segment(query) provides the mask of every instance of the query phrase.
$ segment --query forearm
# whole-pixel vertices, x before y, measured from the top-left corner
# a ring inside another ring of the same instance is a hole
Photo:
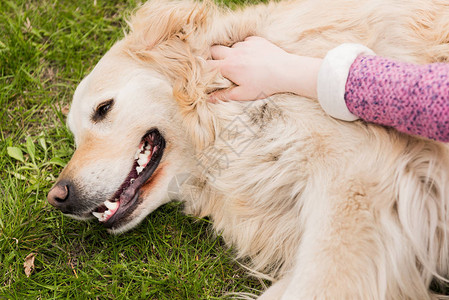
[[[328,52],[323,62],[319,74],[317,86],[318,94],[318,99],[324,110],[330,115],[341,120],[352,121],[360,118],[366,121],[395,128],[400,131],[442,141],[449,142],[449,64],[415,65],[375,56],[373,52],[367,48],[357,44],[344,44]]]
[[[394,61],[390,59],[374,56],[357,57],[351,67],[345,89],[345,98],[348,109],[354,114],[367,121],[393,127],[400,131],[446,142],[449,142],[449,64],[417,65]]]
[[[307,57],[290,54],[284,65],[280,70],[279,79],[280,90],[304,96],[310,98],[317,99],[317,83],[318,75],[323,59]]]

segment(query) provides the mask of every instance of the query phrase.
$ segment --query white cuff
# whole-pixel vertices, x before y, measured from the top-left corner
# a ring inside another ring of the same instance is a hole
[[[319,71],[317,85],[317,93],[319,102],[326,113],[335,118],[347,121],[353,121],[358,119],[358,117],[351,113],[347,108],[344,96],[346,83],[351,65],[359,55],[376,55],[373,51],[363,45],[357,44],[343,44],[328,52],[323,61]]]

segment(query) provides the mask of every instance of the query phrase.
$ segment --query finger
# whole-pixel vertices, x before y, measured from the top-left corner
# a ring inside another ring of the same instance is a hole
[[[208,102],[213,103],[218,103],[222,101],[226,102],[227,101],[226,99],[225,92],[224,90],[220,90],[212,93],[208,95]]]
[[[229,89],[225,95],[225,96],[227,100],[238,101],[243,101],[252,100],[250,96],[247,93],[245,89],[240,86],[236,86],[236,87]]]
[[[219,101],[247,101],[256,100],[257,98],[248,93],[246,89],[241,87],[242,86],[238,86],[230,89],[221,90],[213,93],[209,96],[209,101],[215,103]]]
[[[209,94],[207,100],[209,103],[213,103],[214,104],[218,103],[218,98],[217,100],[214,96],[214,93],[210,93],[212,94]]]
[[[220,70],[221,65],[222,61],[220,60],[206,60],[206,66],[208,70]]]
[[[242,41],[236,43],[232,45],[232,48],[236,48],[247,45],[249,41],[261,39],[260,37],[254,36],[251,36],[247,37]]]
[[[220,45],[215,45],[210,48],[211,54],[212,59],[217,60],[221,60],[225,58],[229,55],[230,51],[232,51],[232,49],[228,47]]]
[[[256,93],[255,91],[243,86],[237,86],[229,90],[225,95],[225,96],[227,100],[240,101],[252,101],[266,98],[273,94],[268,94],[268,95],[262,92],[258,92]]]
[[[246,37],[244,41],[248,41],[255,40],[259,39],[261,37],[255,36],[250,36]]]
[[[233,44],[231,48],[238,48],[245,45],[246,44],[245,41],[239,41],[241,42],[237,42]]]

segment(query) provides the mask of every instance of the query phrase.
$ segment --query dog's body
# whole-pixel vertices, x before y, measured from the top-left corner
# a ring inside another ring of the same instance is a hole
[[[50,202],[67,213],[80,218],[86,218],[108,199],[119,199],[120,210],[104,223],[114,232],[122,232],[134,226],[152,211],[169,200],[166,189],[177,174],[189,174],[177,195],[185,204],[187,214],[210,217],[226,242],[234,246],[239,257],[251,258],[251,269],[265,273],[279,280],[262,297],[273,299],[430,299],[429,284],[433,278],[448,276],[449,258],[449,189],[449,153],[445,145],[358,121],[350,123],[334,120],[325,114],[316,101],[288,94],[282,94],[254,102],[207,103],[207,93],[217,88],[226,88],[230,84],[204,68],[204,60],[210,56],[209,47],[214,44],[230,45],[251,35],[260,35],[274,42],[291,53],[321,57],[330,49],[344,42],[363,43],[380,55],[421,63],[447,60],[449,53],[449,5],[437,0],[386,1],[378,0],[360,0],[318,1],[311,0],[256,6],[239,12],[225,13],[208,4],[154,2],[145,5],[131,21],[131,33],[113,47],[77,89],[68,122],[75,136],[77,151],[48,197]],[[145,183],[134,189],[128,178],[138,176],[128,170],[133,168],[134,154],[139,145],[148,145],[148,130],[155,129],[150,134],[158,161]],[[156,152],[165,147],[163,154]]]

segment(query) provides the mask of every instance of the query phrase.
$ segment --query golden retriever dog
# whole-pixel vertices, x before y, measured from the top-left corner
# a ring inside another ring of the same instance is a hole
[[[444,0],[299,0],[253,6],[235,11],[219,8],[211,2],[171,1],[151,1],[143,5],[130,20],[130,32],[109,50],[77,88],[68,118],[68,125],[75,137],[76,151],[47,197],[49,202],[66,214],[79,219],[97,218],[111,233],[121,233],[135,226],[150,213],[174,198],[168,194],[174,181],[181,183],[176,198],[185,202],[185,213],[201,217],[209,216],[224,240],[235,248],[238,257],[251,260],[249,268],[274,279],[274,283],[260,298],[269,299],[429,299],[435,296],[428,289],[432,280],[444,280],[449,273],[449,154],[445,144],[405,134],[361,121],[345,122],[333,119],[324,113],[317,101],[290,94],[280,94],[259,101],[208,103],[208,94],[218,89],[231,87],[232,83],[206,67],[205,60],[210,59],[210,46],[217,44],[230,46],[252,35],[262,36],[293,54],[322,57],[332,48],[346,42],[358,43],[368,46],[379,55],[416,63],[447,61],[449,57],[449,3]]]

